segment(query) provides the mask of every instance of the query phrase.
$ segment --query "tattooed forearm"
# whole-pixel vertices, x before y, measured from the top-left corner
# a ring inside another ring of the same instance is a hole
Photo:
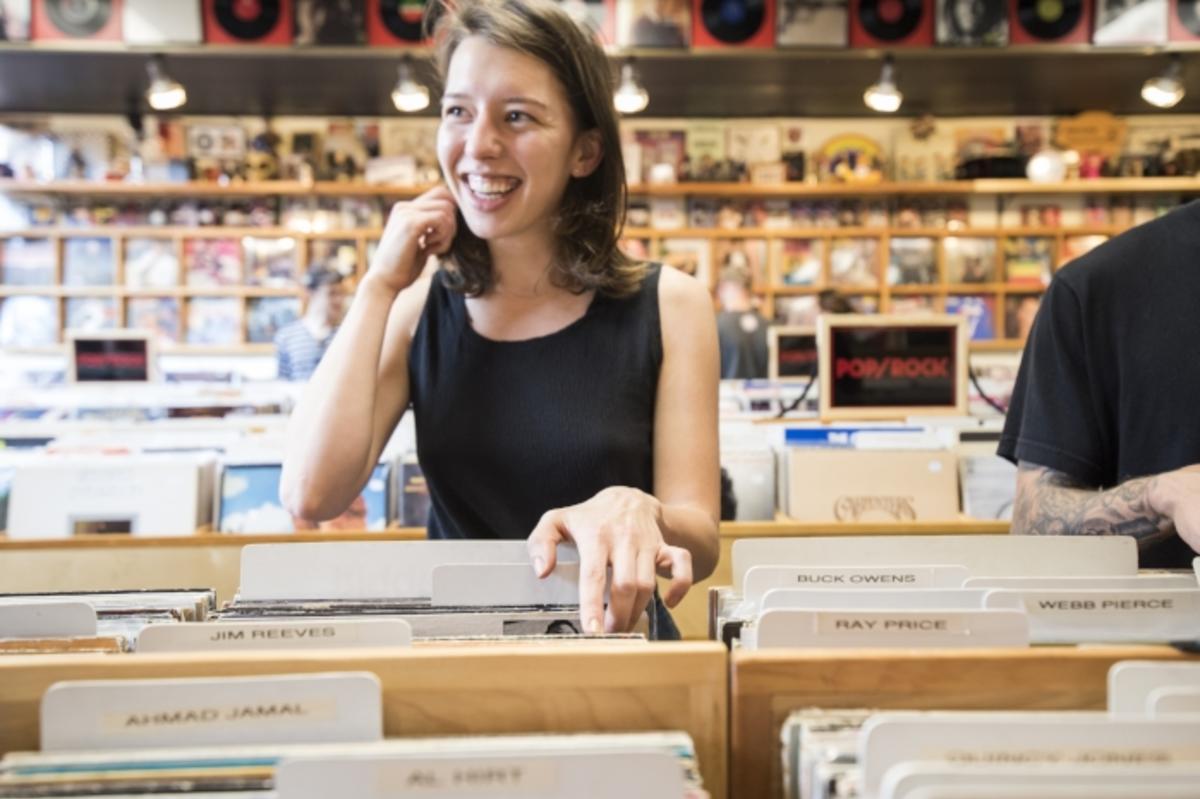
[[[1095,490],[1058,471],[1024,462],[1019,465],[1012,531],[1018,534],[1049,535],[1128,535],[1144,543],[1174,532],[1171,519],[1155,511],[1147,500],[1147,491],[1154,477],[1136,478],[1104,491]]]

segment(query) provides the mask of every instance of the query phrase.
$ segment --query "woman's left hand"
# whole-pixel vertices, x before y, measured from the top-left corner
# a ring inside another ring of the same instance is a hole
[[[635,488],[611,486],[581,504],[547,511],[527,540],[529,553],[538,577],[546,577],[555,568],[557,543],[572,541],[578,550],[580,561],[579,583],[581,620],[586,633],[624,632],[633,628],[653,597],[658,573],[672,580],[664,598],[668,607],[675,607],[692,585],[691,553],[684,548],[666,544],[662,533],[663,521],[661,504],[655,497]],[[604,592],[609,565],[612,569],[609,608],[604,612]]]

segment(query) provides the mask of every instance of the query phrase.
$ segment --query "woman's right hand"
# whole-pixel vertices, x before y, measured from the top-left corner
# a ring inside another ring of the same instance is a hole
[[[448,252],[455,235],[457,207],[450,191],[444,186],[438,186],[409,201],[397,202],[391,210],[380,241],[368,269],[366,279],[377,282],[398,293],[407,288],[419,277],[429,256]]]

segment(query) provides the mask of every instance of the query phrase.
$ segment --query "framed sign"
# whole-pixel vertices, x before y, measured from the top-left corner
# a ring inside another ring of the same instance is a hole
[[[156,378],[155,355],[152,332],[141,330],[106,330],[102,331],[67,331],[68,380],[72,383],[97,382],[151,382]]]
[[[816,328],[804,326],[770,326],[768,330],[769,359],[768,376],[772,381],[807,380],[817,374],[818,353]]]
[[[853,419],[862,420],[903,419],[915,414],[965,414],[967,410],[967,331],[963,317],[946,315],[899,316],[874,315],[822,315],[818,321],[820,412],[822,420]]]

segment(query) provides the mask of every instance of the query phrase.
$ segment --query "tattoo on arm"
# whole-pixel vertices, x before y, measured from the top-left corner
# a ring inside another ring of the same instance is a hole
[[[1012,531],[1018,534],[1049,535],[1129,535],[1144,544],[1174,531],[1172,520],[1154,511],[1147,498],[1148,486],[1154,477],[1134,478],[1109,490],[1096,490],[1059,471],[1022,461],[1019,465]]]

